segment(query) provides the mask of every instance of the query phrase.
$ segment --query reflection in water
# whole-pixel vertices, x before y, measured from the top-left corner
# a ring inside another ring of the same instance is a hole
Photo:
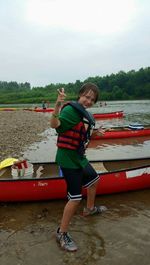
[[[110,146],[108,145],[112,146],[122,145],[121,146],[127,145],[131,145],[136,146],[145,144],[146,141],[150,141],[150,137],[134,137],[136,138],[132,137],[134,138],[122,138],[114,139],[98,140],[93,140],[89,143],[88,148],[100,148],[104,146]]]

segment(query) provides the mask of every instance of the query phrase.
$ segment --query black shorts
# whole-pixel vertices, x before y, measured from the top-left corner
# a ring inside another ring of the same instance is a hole
[[[61,167],[62,172],[67,184],[68,199],[71,200],[81,200],[82,198],[82,187],[88,188],[90,186],[97,181],[98,181],[99,177],[99,176],[95,170],[91,165],[92,164],[88,164],[85,168],[74,169],[64,168]]]

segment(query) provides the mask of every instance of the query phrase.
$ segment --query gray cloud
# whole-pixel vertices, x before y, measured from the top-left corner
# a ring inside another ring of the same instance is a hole
[[[42,28],[42,26],[31,23],[25,19],[24,13],[25,5],[25,1],[13,1],[7,0],[0,2],[0,33],[1,37],[0,48],[0,81],[6,81],[29,82],[33,86],[43,86],[52,83],[62,83],[74,82],[78,79],[83,80],[91,76],[101,76],[117,72],[121,70],[126,71],[133,69],[138,70],[139,68],[149,66],[150,58],[149,52],[150,42],[150,20],[149,15],[150,1],[143,0],[139,7],[139,12],[135,19],[131,20],[130,27],[125,28],[120,32],[107,35],[89,31],[71,31],[71,29],[63,29],[58,27]]]

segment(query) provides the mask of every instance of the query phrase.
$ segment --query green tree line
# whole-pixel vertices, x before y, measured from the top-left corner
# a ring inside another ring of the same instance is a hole
[[[127,72],[121,71],[116,74],[107,75],[102,77],[100,76],[93,77],[89,77],[83,81],[78,80],[74,83],[62,84],[64,83],[51,84],[53,83],[47,85],[43,87],[31,87],[30,83],[27,82],[23,83],[18,83],[13,81],[9,82],[4,81],[0,81],[0,104],[31,103],[41,103],[43,100],[52,102],[56,100],[57,93],[57,89],[64,87],[67,94],[67,100],[75,99],[78,92],[83,83],[88,82],[93,82],[98,86],[100,90],[101,100],[123,100],[146,99],[150,99],[150,67],[142,68],[137,71],[133,70]]]

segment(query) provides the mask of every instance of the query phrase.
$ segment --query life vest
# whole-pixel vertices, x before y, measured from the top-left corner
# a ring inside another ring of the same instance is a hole
[[[95,121],[92,115],[88,112],[86,110],[82,105],[77,102],[72,102],[69,102],[62,107],[63,109],[66,105],[70,105],[77,110],[81,118],[81,121],[72,128],[62,133],[60,133],[58,134],[57,145],[59,148],[65,148],[73,150],[78,150],[78,151],[80,155],[84,154],[86,148],[90,139],[91,134],[91,130],[93,129],[95,125]],[[86,130],[85,126],[85,122],[88,126]]]

